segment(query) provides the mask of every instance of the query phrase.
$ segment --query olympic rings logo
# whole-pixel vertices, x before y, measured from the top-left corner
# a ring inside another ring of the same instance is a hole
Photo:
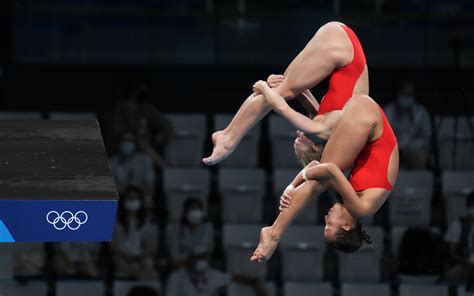
[[[70,211],[65,211],[60,214],[56,211],[51,211],[46,215],[46,219],[48,223],[53,225],[55,229],[59,231],[64,230],[67,226],[71,230],[76,231],[82,225],[86,223],[88,219],[87,213],[83,211],[79,211],[74,214]]]

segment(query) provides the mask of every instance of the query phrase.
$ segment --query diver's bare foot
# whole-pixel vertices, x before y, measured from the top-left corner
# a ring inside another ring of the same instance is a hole
[[[214,144],[213,152],[212,152],[211,156],[202,159],[203,162],[207,165],[214,165],[222,161],[226,158],[232,153],[234,149],[233,145],[230,145],[226,135],[224,135],[223,131],[217,131],[219,132],[215,132],[212,136],[212,140]]]
[[[262,262],[270,259],[278,245],[279,241],[279,236],[275,235],[273,231],[272,227],[263,227],[260,233],[260,241],[250,260],[255,261]]]

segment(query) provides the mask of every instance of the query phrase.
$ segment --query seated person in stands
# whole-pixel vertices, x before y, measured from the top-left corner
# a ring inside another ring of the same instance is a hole
[[[390,123],[397,138],[400,155],[400,168],[405,169],[425,169],[429,163],[431,148],[431,138],[432,132],[430,115],[428,111],[423,105],[416,101],[415,83],[408,81],[403,81],[400,86],[398,97],[396,101],[385,106],[384,111]]]
[[[156,108],[155,104],[157,100],[150,97],[150,92],[148,84],[144,79],[134,79],[124,84],[125,86],[121,91],[122,97],[115,106],[112,115],[111,130],[113,138],[117,138],[127,131],[132,131],[137,137],[137,142],[143,149],[149,153],[157,167],[162,167],[164,163],[163,157],[165,148],[169,140],[172,128],[171,124],[165,116]]]
[[[165,296],[208,296],[219,295],[224,292],[226,287],[233,281],[243,284],[249,285],[253,287],[257,296],[265,296],[266,294],[262,281],[242,275],[234,275],[222,272],[211,267],[209,261],[209,254],[205,252],[201,253],[198,252],[191,255],[184,266],[178,269],[171,274],[166,285],[166,291]]]
[[[117,188],[119,193],[123,192],[127,187],[131,185],[140,187],[145,195],[146,208],[149,209],[152,207],[152,197],[154,193],[155,185],[155,172],[152,158],[145,152],[140,150],[137,143],[137,137],[133,132],[127,131],[122,134],[120,143],[118,147],[118,152],[111,157],[110,161],[110,165]]]
[[[190,197],[184,202],[179,223],[176,231],[169,231],[167,234],[167,241],[168,245],[174,265],[178,266],[182,266],[193,252],[196,251],[212,253],[214,248],[214,229],[212,224],[206,219],[205,208],[202,200],[198,198]]]
[[[129,186],[122,195],[119,201],[118,216],[118,223],[116,223],[115,231],[112,243],[115,272],[115,276],[119,278],[136,278],[142,280],[156,280],[158,276],[154,264],[154,259],[157,252],[158,227],[153,223],[150,220],[144,206],[144,197],[140,187]]]

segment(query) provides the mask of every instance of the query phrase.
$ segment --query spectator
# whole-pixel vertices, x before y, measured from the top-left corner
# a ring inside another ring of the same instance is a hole
[[[56,244],[54,262],[57,275],[61,277],[86,277],[95,278],[99,276],[98,265],[98,258],[100,250],[100,244],[96,243],[88,243],[66,242]]]
[[[120,137],[126,131],[133,131],[137,136],[137,143],[145,142],[153,145],[159,155],[162,155],[171,131],[171,125],[164,115],[160,113],[154,105],[148,102],[149,92],[147,84],[139,80],[134,80],[125,89],[125,98],[115,106],[112,116],[112,131],[115,137]]]
[[[170,275],[166,287],[166,296],[209,296],[218,295],[233,281],[253,286],[256,292],[256,295],[263,296],[265,295],[265,290],[263,287],[262,282],[256,279],[240,275],[233,275],[219,271],[210,267],[208,253],[199,253],[192,254],[184,267],[177,270]]]
[[[384,110],[397,138],[400,155],[400,168],[407,169],[425,169],[428,163],[430,154],[431,132],[432,134],[430,116],[426,108],[420,104],[416,102],[415,95],[415,86],[413,82],[404,81],[401,85],[398,95],[397,101],[386,106]]]
[[[155,186],[155,172],[153,166],[153,162],[149,155],[137,149],[136,137],[131,131],[123,133],[119,147],[119,152],[112,157],[110,161],[110,164],[119,193],[123,192],[124,189],[131,185],[140,187],[147,197],[146,200],[146,207],[150,206]]]
[[[447,281],[456,282],[470,282],[474,281],[474,201],[474,191],[467,196],[466,202],[467,214],[451,222],[444,238],[449,247],[450,259],[444,276]]]
[[[116,226],[112,244],[114,254],[115,276],[121,278],[137,278],[141,280],[153,280],[157,279],[157,273],[154,267],[154,256],[157,250],[158,227],[149,221],[144,205],[143,193],[139,187],[131,186],[124,191],[119,201],[118,218],[118,222]]]
[[[206,220],[204,205],[201,199],[191,197],[186,200],[183,205],[180,222],[176,231],[168,233],[168,240],[170,252],[173,262],[178,266],[182,266],[193,252],[205,252],[212,253],[213,249],[214,231],[212,224]]]

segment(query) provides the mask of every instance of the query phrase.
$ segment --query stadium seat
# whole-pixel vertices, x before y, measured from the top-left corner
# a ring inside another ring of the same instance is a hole
[[[453,136],[454,132],[455,118],[446,116],[437,116],[435,119],[435,131],[437,131],[437,141],[439,160],[440,167],[443,169],[450,169],[454,167],[453,160],[454,138]]]
[[[474,290],[468,290],[466,286],[458,286],[457,289],[457,296],[470,296],[474,295]]]
[[[173,128],[173,134],[167,146],[165,155],[166,159],[166,165],[171,166],[187,167],[194,166],[201,166],[204,155],[204,138],[207,133],[206,124],[206,118],[205,114],[166,114],[171,123]]]
[[[325,283],[303,282],[284,282],[284,296],[316,296],[314,295],[321,296],[332,296],[333,291],[332,287],[330,283]]]
[[[474,117],[469,118],[465,116],[457,117],[456,140],[456,146],[454,164],[454,169],[459,170],[473,170],[474,168]]]
[[[262,219],[262,212],[263,200],[265,192],[265,172],[260,169],[220,169],[218,178],[219,190],[222,202],[222,217],[224,223],[260,223]]]
[[[47,287],[47,283],[44,281],[31,281],[26,284],[22,284],[12,280],[10,281],[0,281],[0,295],[9,296],[9,295],[16,296],[46,296],[48,291]]]
[[[269,120],[270,126],[270,138],[272,150],[272,160],[273,168],[277,169],[286,168],[297,168],[301,166],[297,161],[295,155],[293,146],[296,135],[296,128],[291,125],[285,118],[278,116],[270,116]]]
[[[317,281],[323,279],[324,267],[324,259],[326,248],[326,243],[323,235],[324,227],[320,226],[291,225],[283,235],[280,245],[282,257],[282,276],[285,281]]]
[[[391,224],[396,225],[425,226],[429,224],[431,215],[431,201],[433,189],[433,177],[431,171],[400,171],[398,175],[397,182],[391,195],[388,200],[389,204],[389,220]]]
[[[437,116],[435,119],[435,126],[437,131],[437,141],[439,152],[440,169],[457,169],[474,169],[474,154],[472,153],[474,146],[474,117],[470,117],[462,116],[458,117],[446,116]]]
[[[249,168],[256,167],[258,163],[259,147],[260,140],[261,136],[261,125],[258,124],[251,129],[240,142],[237,147],[230,156],[223,161],[220,165],[222,167],[245,168]],[[233,115],[227,114],[216,114],[214,117],[214,131],[223,130],[233,118]]]
[[[402,283],[399,287],[399,295],[402,296],[448,296],[448,287],[444,285],[438,285],[434,284],[430,285],[424,284],[406,284]]]
[[[373,246],[370,246],[364,243],[363,247],[358,251],[352,254],[345,254],[338,251],[339,261],[339,280],[347,282],[376,282],[380,280],[381,276],[381,260],[378,254],[383,254],[384,248],[384,232],[382,228],[377,226],[365,226],[363,227],[371,237],[373,242]]]
[[[353,283],[343,283],[341,286],[341,296],[366,295],[389,296],[391,295],[390,285],[386,284],[376,283],[368,284],[370,283],[365,284]]]
[[[210,174],[209,170],[202,168],[164,168],[164,191],[166,195],[167,205],[169,213],[169,221],[174,222],[178,221],[182,209],[183,203],[187,198],[192,197],[199,198],[207,205],[210,183]]]
[[[261,225],[257,224],[249,224],[245,225],[237,224],[225,224],[223,228],[223,244],[226,255],[227,267],[227,272],[242,274],[264,280],[267,274],[266,263],[257,264],[249,260],[259,241],[259,236]]]
[[[466,195],[469,193],[474,191],[474,171],[444,171],[442,174],[442,179],[443,195],[446,201],[447,213],[447,222],[449,223],[455,219],[465,214],[466,206]]]
[[[92,296],[105,296],[105,284],[101,281],[82,281],[68,280],[66,281],[60,281],[56,282],[56,296],[85,296],[83,295]]]

